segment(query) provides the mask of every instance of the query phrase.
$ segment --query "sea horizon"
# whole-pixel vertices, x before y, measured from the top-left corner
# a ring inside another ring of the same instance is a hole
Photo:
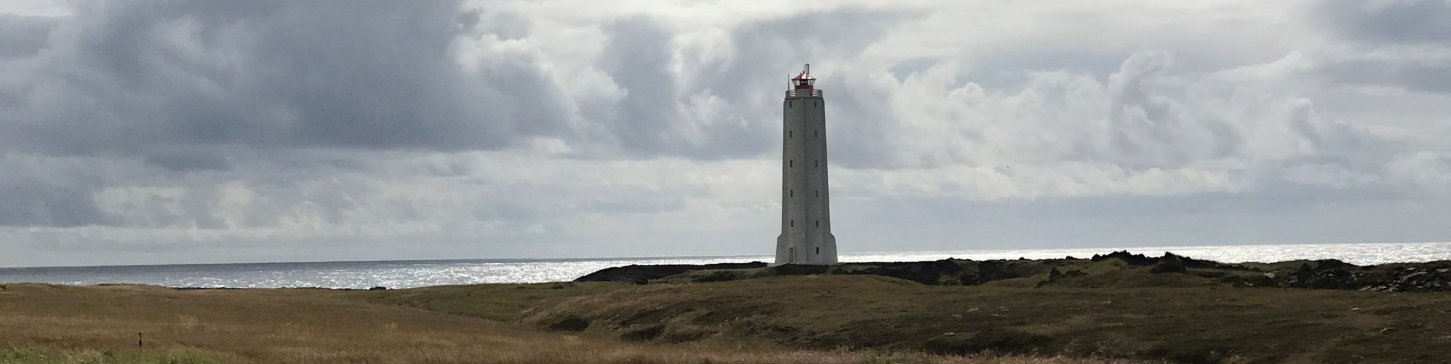
[[[620,261],[643,260],[745,258],[761,257],[774,259],[770,254],[725,254],[723,255],[650,255],[628,256],[480,258],[456,258],[378,259],[334,260],[245,261],[227,262],[111,264],[73,265],[38,265],[0,266],[1,269],[133,267],[242,265],[364,263],[448,263],[467,262],[500,263],[544,262],[559,261]],[[847,256],[939,253],[946,254],[959,253],[1027,252],[1080,251],[1096,251],[1101,250],[1105,253],[1125,250],[1138,254],[1148,254],[1147,249],[1261,247],[1288,246],[1355,245],[1437,244],[1451,244],[1451,241],[1425,241],[1421,242],[1361,242],[1239,244],[1200,245],[1153,245],[1131,246],[1081,247],[1008,249],[1004,248],[978,249],[891,250],[869,251],[842,251],[840,255]],[[1151,255],[1156,256],[1164,252],[1156,252]]]
[[[224,288],[278,288],[301,287],[334,288],[367,288],[377,286],[399,288],[462,284],[563,282],[605,268],[635,264],[701,264],[760,261],[771,262],[774,256],[743,254],[739,255],[550,258],[422,259],[412,260],[301,261],[281,262],[8,267],[0,268],[0,283],[41,283],[75,285],[114,284],[146,284],[173,287]],[[1358,265],[1451,260],[1451,242],[1276,244],[1153,246],[1022,249],[989,249],[845,252],[839,255],[842,263],[873,262],[929,261],[951,258],[976,260],[1084,258],[1119,251],[1155,256],[1168,252],[1187,257],[1230,263],[1326,259],[1335,259]]]

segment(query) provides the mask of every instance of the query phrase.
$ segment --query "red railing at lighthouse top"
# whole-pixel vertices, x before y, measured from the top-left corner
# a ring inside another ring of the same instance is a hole
[[[814,83],[816,79],[809,74],[809,64],[806,64],[802,72],[795,77],[787,78],[792,88],[786,91],[786,97],[822,97],[821,90],[814,89]]]

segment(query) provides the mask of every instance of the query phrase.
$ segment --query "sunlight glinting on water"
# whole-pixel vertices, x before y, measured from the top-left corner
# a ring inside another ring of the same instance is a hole
[[[680,257],[511,261],[436,261],[346,262],[82,267],[28,268],[0,268],[0,283],[32,282],[77,285],[112,283],[148,284],[173,287],[244,288],[310,287],[361,289],[377,286],[393,288],[491,283],[528,283],[569,281],[600,269],[635,264],[704,264],[729,262],[772,261],[772,256],[701,257]],[[1201,246],[1165,247],[1102,248],[841,253],[841,262],[927,261],[950,258],[980,260],[1005,259],[1085,258],[1118,250],[1154,256],[1169,252],[1188,257],[1231,263],[1252,261],[1269,262],[1305,259],[1337,259],[1358,265],[1443,260],[1451,260],[1451,242],[1431,243]]]

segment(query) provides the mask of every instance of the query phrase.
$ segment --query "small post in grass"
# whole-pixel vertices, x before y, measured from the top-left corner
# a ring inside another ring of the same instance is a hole
[[[138,339],[138,347],[143,347],[143,336],[141,332],[139,332],[137,333]]]

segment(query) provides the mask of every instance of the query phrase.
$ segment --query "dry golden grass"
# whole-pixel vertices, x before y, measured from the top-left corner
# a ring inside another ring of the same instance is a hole
[[[576,335],[545,332],[516,324],[523,311],[535,305],[551,305],[573,297],[606,293],[627,287],[605,284],[552,289],[553,285],[493,285],[376,292],[299,289],[246,290],[178,290],[146,286],[109,286],[77,287],[10,283],[0,288],[0,363],[56,362],[117,363],[142,362],[375,363],[441,363],[464,362],[513,363],[921,363],[952,362],[995,363],[1103,363],[1112,361],[1053,358],[936,356],[913,352],[804,350],[768,345],[732,347],[702,343],[686,344],[628,343],[593,334]]]
[[[1451,336],[1451,294],[1230,288],[1190,275],[1148,275],[1115,270],[1085,280],[1090,288],[1067,285],[994,284],[972,287],[928,286],[892,278],[869,276],[789,276],[727,282],[632,285],[609,283],[450,286],[388,291],[343,291],[308,289],[232,290],[181,290],[144,286],[80,286],[0,285],[0,363],[261,362],[333,363],[478,362],[513,363],[921,363],[944,362],[1031,363],[1100,363],[1112,360],[1059,357],[1120,358],[1190,362],[1300,362],[1427,361],[1445,357]],[[1053,358],[983,355],[983,350]],[[965,353],[969,356],[931,355],[924,352]],[[138,332],[145,345],[137,348]]]
[[[1405,293],[1229,287],[1205,284],[1200,277],[1181,275],[1142,275],[1127,272],[1110,276],[1116,286],[1089,288],[1075,287],[927,286],[896,279],[872,276],[794,276],[711,283],[636,286],[560,300],[529,311],[522,321],[543,328],[568,320],[589,323],[583,333],[656,342],[752,342],[760,340],[795,348],[882,348],[901,351],[974,352],[982,350],[1059,355],[1130,358],[1182,362],[1435,362],[1451,355],[1451,293]]]
[[[1212,363],[1265,362],[1437,362],[1451,353],[1451,293],[1402,293],[1230,287],[1220,278],[1229,272],[1148,273],[1153,270],[1108,260],[1073,268],[1086,274],[1049,280],[1050,273],[1033,273],[973,286],[929,286],[895,278],[861,275],[779,276],[707,283],[682,276],[642,286],[614,283],[499,284],[378,291],[345,291],[310,289],[227,290],[181,290],[144,286],[102,286],[0,285],[0,363],[205,363],[209,362],[386,363],[439,362],[541,363],[902,363],[970,362],[1003,363],[1104,363],[1114,359]]]
[[[343,291],[308,289],[232,290],[181,290],[144,286],[0,285],[0,363],[261,362],[333,363],[480,362],[509,363],[923,363],[946,362],[1027,363],[1100,363],[1112,360],[983,355],[982,350],[1010,353],[1193,362],[1299,362],[1426,361],[1445,356],[1451,333],[1451,295],[1238,288],[1210,285],[1195,276],[1147,275],[1116,271],[1093,277],[1093,287],[1014,285],[963,287],[927,286],[892,278],[869,276],[790,276],[727,282],[630,285],[607,283],[451,286],[389,291]],[[969,356],[930,355],[923,352],[965,353]]]

